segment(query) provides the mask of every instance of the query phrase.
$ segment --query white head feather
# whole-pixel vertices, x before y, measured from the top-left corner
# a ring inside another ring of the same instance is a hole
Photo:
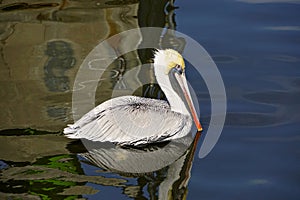
[[[177,93],[173,90],[168,74],[172,68],[178,65],[182,66],[183,70],[185,68],[184,61],[181,55],[176,51],[172,49],[168,49],[164,50],[159,50],[155,53],[154,62],[154,70],[157,81],[161,88],[165,94],[169,102],[172,111],[187,115],[191,115],[190,114],[184,103]]]

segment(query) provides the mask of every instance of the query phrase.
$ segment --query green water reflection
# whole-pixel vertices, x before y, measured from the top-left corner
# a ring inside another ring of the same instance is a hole
[[[120,148],[113,145],[106,147],[100,144],[95,144],[93,148],[88,153],[79,140],[71,142],[67,140],[61,135],[46,134],[42,135],[1,136],[1,152],[6,152],[11,151],[11,155],[5,155],[2,153],[0,185],[2,197],[28,199],[38,197],[42,199],[75,199],[80,198],[84,195],[94,195],[102,192],[90,186],[90,184],[94,184],[104,186],[111,186],[122,189],[125,195],[137,199],[164,199],[168,198],[175,199],[181,199],[186,198],[187,192],[187,185],[190,178],[190,172],[197,143],[197,139],[192,143],[191,136],[181,139],[176,143],[171,145],[167,143],[156,146],[150,146],[143,149]],[[81,165],[89,166],[97,174],[91,175],[86,175]],[[147,188],[148,194],[143,193],[144,188]],[[136,183],[132,184],[132,179],[136,179]],[[26,139],[32,143],[25,143]],[[40,149],[40,144],[45,149]],[[51,148],[54,144],[57,148]],[[43,136],[46,141],[42,140]]]

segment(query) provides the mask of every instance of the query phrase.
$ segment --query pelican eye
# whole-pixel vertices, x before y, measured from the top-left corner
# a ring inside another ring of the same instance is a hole
[[[174,68],[173,67],[174,71],[175,72],[181,75],[182,74],[184,70],[183,67],[177,64],[176,64]]]

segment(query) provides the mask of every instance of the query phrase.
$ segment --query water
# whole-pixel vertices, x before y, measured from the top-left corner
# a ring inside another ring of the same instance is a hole
[[[89,155],[81,143],[64,138],[59,133],[67,123],[72,123],[72,89],[77,70],[89,52],[101,41],[112,35],[140,26],[164,26],[163,4],[152,4],[156,14],[152,16],[146,0],[142,6],[136,1],[69,1],[65,4],[56,0],[41,4],[36,1],[24,3],[15,3],[3,1],[0,5],[0,55],[1,75],[0,156],[1,179],[0,198],[47,199],[153,199],[164,198],[171,194],[178,199],[186,198],[191,199],[298,199],[299,193],[299,117],[300,83],[299,12],[300,8],[299,1],[245,1],[178,1],[174,4],[180,7],[175,10],[176,29],[198,41],[214,59],[223,78],[228,98],[226,123],[219,141],[211,153],[203,159],[198,159],[199,143],[194,156],[192,147],[186,152],[188,145],[182,141],[176,149],[170,147],[170,155],[162,157],[159,150],[166,147],[158,147],[144,151],[144,166],[139,166],[136,170],[155,167],[148,163],[157,163],[154,174],[149,169],[142,173],[133,172],[135,164],[121,172],[111,160],[103,159],[115,167],[105,165],[100,167],[88,160]],[[139,63],[147,63],[148,52],[132,51],[115,61],[103,75],[103,84],[98,85],[96,96],[96,103],[100,103],[109,98],[112,87],[121,81],[119,74],[123,72],[122,60],[126,61],[126,70],[131,69]],[[205,128],[209,124],[210,108],[210,100],[202,80],[190,70],[187,75],[191,84],[196,92],[202,113],[201,118]],[[135,151],[107,147],[102,149],[115,160],[125,162],[118,167],[126,167],[126,162],[136,158]],[[148,86],[134,91],[138,95],[151,95],[143,93]],[[177,40],[177,48],[181,48],[182,40]]]

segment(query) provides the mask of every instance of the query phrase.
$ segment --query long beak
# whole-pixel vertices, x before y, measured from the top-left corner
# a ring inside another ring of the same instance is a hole
[[[188,105],[190,109],[190,111],[192,115],[193,119],[198,131],[201,132],[203,129],[199,121],[194,105],[191,99],[191,97],[190,92],[189,92],[187,83],[186,78],[184,74],[185,73],[179,74],[175,73],[175,76],[182,90]]]

